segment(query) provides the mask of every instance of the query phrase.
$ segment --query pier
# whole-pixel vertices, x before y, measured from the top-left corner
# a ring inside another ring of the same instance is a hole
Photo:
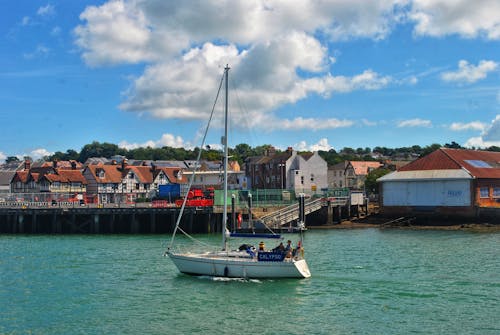
[[[115,207],[105,208],[87,207],[83,208],[77,207],[56,207],[54,208],[0,208],[0,233],[19,234],[125,234],[129,233],[136,234],[167,234],[173,232],[180,209],[176,208],[147,208],[135,207],[123,208]],[[211,208],[193,208],[185,209],[180,225],[182,229],[194,233],[208,233],[221,230],[221,215],[214,213]]]
[[[0,234],[168,234],[173,232],[180,211],[178,207],[156,208],[150,203],[91,205],[81,205],[74,203],[59,203],[55,206],[45,203],[30,203],[12,204],[0,206]],[[304,206],[304,214],[306,218],[306,224],[315,226],[336,224],[355,216],[359,217],[360,213],[368,215],[368,205],[352,205],[350,197],[338,197],[336,198],[324,198],[306,199]],[[235,227],[235,212],[242,213],[246,220],[259,221],[277,231],[287,230],[299,220],[299,203],[286,206],[266,205],[261,203],[258,207],[253,208],[246,205],[228,209],[228,221],[231,227]],[[208,206],[206,207],[186,207],[179,226],[188,233],[207,233],[220,232],[222,228],[222,206]]]

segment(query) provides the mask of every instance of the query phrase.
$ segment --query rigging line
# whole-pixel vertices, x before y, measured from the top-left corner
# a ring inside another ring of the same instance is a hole
[[[197,243],[208,247],[212,247],[212,246],[199,240],[195,238],[185,231],[180,227],[177,229],[184,234],[187,237],[193,241]]]
[[[237,89],[238,81],[234,79],[234,75],[229,81],[231,83],[231,87],[233,88],[235,99],[237,102],[238,106],[241,111],[240,115],[242,115],[241,119],[245,124],[247,130],[248,128],[249,137],[252,137],[250,142],[254,142],[254,139],[252,135],[250,123],[247,117],[249,114],[248,109],[241,99],[239,94],[239,90]]]
[[[210,125],[211,121],[212,121],[215,109],[220,93],[224,79],[225,70],[220,81],[218,90],[215,99],[205,131],[202,140],[199,152],[198,153],[195,166],[190,178],[188,186],[188,191],[185,196],[179,213],[169,247],[167,248],[170,249],[173,245],[176,233],[179,228],[180,222],[186,205],[187,199],[187,195],[192,186],[194,181],[194,177],[199,167],[199,163],[208,132]],[[181,232],[185,233],[181,228]]]

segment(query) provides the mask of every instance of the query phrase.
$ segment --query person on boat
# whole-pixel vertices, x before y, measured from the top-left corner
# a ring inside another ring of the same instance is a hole
[[[272,250],[275,252],[284,252],[285,250],[285,245],[284,247],[283,242],[280,242],[280,244]]]
[[[285,246],[284,251],[289,252],[287,251],[293,250],[292,245],[291,246],[292,241],[290,240],[288,240],[287,243],[286,248]]]

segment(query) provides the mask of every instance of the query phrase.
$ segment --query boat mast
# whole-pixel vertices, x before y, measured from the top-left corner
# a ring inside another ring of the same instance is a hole
[[[227,225],[227,194],[228,184],[227,180],[228,162],[228,73],[230,68],[227,64],[224,70],[225,72],[225,115],[224,119],[225,123],[223,142],[224,150],[224,193],[223,208],[222,231],[222,242],[223,240],[222,250],[225,251],[227,247],[226,233]]]

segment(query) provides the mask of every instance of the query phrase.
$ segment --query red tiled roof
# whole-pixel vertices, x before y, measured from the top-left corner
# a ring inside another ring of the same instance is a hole
[[[87,181],[80,170],[73,170],[59,169],[58,168],[57,173],[61,178],[66,180],[69,182],[80,182],[84,184],[88,183],[87,182]]]
[[[367,175],[369,171],[370,168],[375,169],[376,169],[382,166],[382,164],[378,162],[364,161],[350,161],[350,163],[354,170],[356,175]]]
[[[159,170],[157,171],[163,171],[167,176],[170,182],[173,183],[186,184],[188,181],[186,177],[182,174],[182,175],[181,179],[178,179],[177,176],[178,171],[183,169],[181,169],[177,167],[162,167],[157,169]]]
[[[500,153],[496,152],[472,150],[441,148],[432,153],[408,164],[397,170],[400,171],[432,170],[455,169],[465,169],[473,176],[477,178],[500,178]],[[480,162],[484,162],[479,164],[487,167],[479,167],[478,164],[472,161]]]
[[[141,183],[146,184],[151,184],[153,181],[152,169],[148,166],[127,166],[125,169],[126,173],[125,174],[129,171],[133,171],[134,173],[138,178]]]
[[[105,165],[100,163],[98,164],[92,164],[87,166],[87,169],[90,171],[97,183],[122,183],[122,174],[120,170],[118,165]],[[102,178],[97,175],[100,170],[104,171],[104,177]]]
[[[14,175],[12,180],[15,182],[16,181],[21,181],[19,182],[25,183],[28,181],[29,173],[28,171],[17,171]]]

